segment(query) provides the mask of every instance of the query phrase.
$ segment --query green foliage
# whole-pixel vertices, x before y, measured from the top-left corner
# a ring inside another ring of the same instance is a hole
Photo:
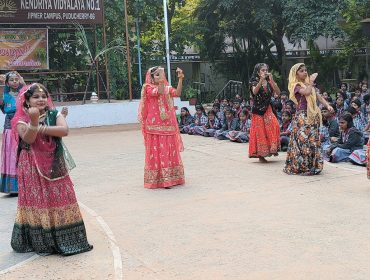
[[[333,75],[337,73],[337,70],[344,66],[343,60],[339,56],[334,53],[328,53],[324,56],[320,54],[320,50],[314,43],[311,39],[308,43],[310,51],[310,58],[306,64],[308,66],[311,73],[315,72],[319,73],[317,80],[318,84],[326,89],[328,89],[333,86]],[[339,79],[335,82],[339,83]]]
[[[315,39],[322,35],[330,37],[343,36],[336,20],[345,0],[337,1],[327,0],[323,1],[279,0],[262,0],[258,1],[248,0],[201,0],[199,7],[196,12],[202,27],[202,34],[204,43],[203,52],[213,60],[217,60],[224,57],[229,47],[233,49],[233,57],[226,59],[225,67],[223,72],[237,74],[238,71],[242,81],[248,81],[254,66],[257,62],[266,62],[283,76],[282,82],[286,81],[285,56],[285,49],[283,39],[285,33],[293,43],[297,43],[301,40]],[[271,48],[276,47],[277,55],[272,54]]]
[[[190,86],[188,86],[184,91],[184,97],[188,100],[192,98],[196,98],[197,97],[199,92],[198,91],[198,90]]]
[[[321,36],[334,38],[338,38],[344,35],[338,23],[338,19],[342,10],[345,6],[347,0],[341,0],[337,1],[329,0],[304,0],[306,1],[298,0],[283,0],[284,4],[283,17],[285,21],[286,33],[292,42],[297,42],[300,40],[313,40]]]
[[[362,31],[361,20],[362,20],[370,16],[369,14],[370,8],[370,1],[366,0],[347,0],[345,9],[343,9],[341,27],[344,32],[345,32],[345,36],[340,43],[340,45],[343,49],[339,55],[342,60],[346,61],[345,69],[350,77],[352,75],[348,72],[356,65],[363,63],[363,59],[359,58],[356,54],[356,50],[367,46],[365,45],[370,43],[370,38],[363,36]],[[359,75],[358,80],[363,79]],[[362,68],[362,72],[366,71]],[[364,69],[365,65],[362,64]],[[365,75],[369,75],[366,72]]]

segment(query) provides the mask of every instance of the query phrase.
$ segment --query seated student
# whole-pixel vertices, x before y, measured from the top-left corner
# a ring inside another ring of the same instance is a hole
[[[238,116],[242,110],[241,104],[241,100],[239,99],[235,99],[233,102],[233,111],[235,116]]]
[[[319,128],[321,147],[320,145],[322,155],[324,160],[328,161],[330,160],[329,156],[330,152],[330,148],[332,144],[329,134],[329,131],[327,126],[320,126]],[[337,139],[335,142],[332,143],[336,143]],[[334,138],[333,139],[334,141]]]
[[[231,141],[234,142],[245,143],[249,141],[249,134],[251,123],[249,112],[245,109],[244,109],[240,112],[239,117],[239,130],[231,130],[227,133],[226,137]]]
[[[338,92],[342,94],[344,98],[345,101],[347,99],[350,98],[351,94],[349,91],[347,83],[343,82],[341,82],[339,89],[339,91]]]
[[[368,139],[363,141],[366,143],[367,143],[367,152],[366,150],[366,149],[361,150],[357,150],[352,153],[349,158],[352,163],[359,165],[366,166],[367,163],[368,169],[369,171],[370,169],[370,146],[369,148],[370,143],[370,139],[366,138]],[[364,129],[364,138],[366,139],[365,137],[370,135],[370,118],[368,118],[367,126]],[[365,94],[364,99],[365,101],[366,96]]]
[[[223,121],[225,117],[224,118],[224,114],[225,113],[221,112],[220,108],[220,104],[213,104],[213,106],[212,110],[215,112],[216,116],[218,119],[221,125],[223,124]]]
[[[216,113],[212,110],[211,109],[208,113],[208,120],[206,124],[202,126],[198,126],[194,127],[194,135],[202,135],[206,137],[213,137],[215,133],[215,131],[221,128],[220,122],[216,116]]]
[[[229,100],[227,98],[223,98],[225,99],[222,99],[222,102],[220,106],[220,109],[223,113],[223,109],[224,111],[225,107],[229,107]]]
[[[286,109],[285,106],[288,100],[289,100],[288,95],[286,91],[281,91],[280,96],[280,101],[282,105],[282,111],[283,113]]]
[[[336,118],[338,122],[339,118],[344,112],[347,108],[344,104],[344,100],[342,95],[339,92],[339,96],[337,96],[335,105],[336,117]]]
[[[283,107],[281,102],[280,99],[274,99],[276,100],[272,101],[272,109],[279,122],[280,124],[282,120],[282,109]]]
[[[220,100],[217,98],[216,98],[213,103],[213,105],[218,104],[220,105]]]
[[[346,100],[352,97],[351,96],[350,92],[348,96],[346,93],[343,93],[340,91],[336,93],[336,100],[338,97],[342,97],[343,99],[343,103],[345,104],[343,104],[346,110],[347,107],[345,103]]]
[[[292,116],[295,114],[295,105],[293,101],[289,100],[286,103],[285,107],[285,111],[286,111],[290,112]]]
[[[229,131],[238,130],[239,130],[238,123],[239,122],[238,118],[234,118],[234,116],[233,112],[231,108],[227,108],[225,112],[225,120],[224,124],[221,129],[216,131],[214,137],[215,137],[220,140],[224,140],[229,139],[226,137]]]
[[[332,144],[337,142],[338,138],[340,135],[339,126],[336,117],[335,113],[330,113],[330,110],[329,112],[325,106],[321,111],[322,111],[322,123],[323,125],[319,128],[321,144],[321,149],[323,157],[325,160],[329,160],[329,158],[327,154],[329,149]],[[329,105],[333,107],[333,103]]]
[[[370,94],[366,94],[363,98],[363,102],[364,100],[362,107],[361,106],[361,111],[365,117],[365,120],[368,121],[370,120]]]
[[[180,133],[188,133],[190,127],[193,122],[193,118],[190,113],[187,107],[182,107],[181,109],[181,113],[180,117],[178,121]]]
[[[287,152],[289,142],[290,140],[290,136],[292,129],[291,124],[292,118],[292,114],[288,111],[283,111],[282,114],[282,122],[280,128],[280,133],[281,151],[285,152],[286,150]]]
[[[196,112],[194,116],[194,121],[191,125],[189,130],[188,133],[190,135],[194,134],[194,131],[196,127],[202,127],[207,123],[208,119],[207,115],[205,112],[205,110],[202,105],[197,105],[195,106]]]
[[[329,103],[332,103],[333,101],[332,97],[330,95],[327,91],[325,91],[322,93],[322,97]]]
[[[242,101],[241,105],[242,109],[246,108],[247,105],[249,105],[246,99],[242,99]]]
[[[356,99],[352,101],[350,105],[352,105],[346,110],[349,112],[350,112],[353,118],[354,126],[360,130],[362,132],[366,142],[369,137],[369,135],[365,130],[365,129],[367,125],[366,117],[364,115],[361,111],[361,101],[358,99]],[[354,108],[355,110],[355,111],[353,110]],[[350,108],[352,107],[353,109]]]
[[[334,138],[330,141],[336,142],[340,134],[339,130],[339,126],[334,114],[329,111],[325,106],[321,111],[322,111],[322,114],[323,126],[326,126],[328,129],[329,134],[330,138]],[[331,104],[329,105],[333,107],[333,104],[328,103]]]
[[[340,136],[337,142],[331,145],[328,151],[329,161],[337,163],[335,162],[350,161],[349,156],[356,150],[363,150],[363,139],[362,134],[355,126],[354,128],[353,119],[350,113],[345,113],[339,118]]]

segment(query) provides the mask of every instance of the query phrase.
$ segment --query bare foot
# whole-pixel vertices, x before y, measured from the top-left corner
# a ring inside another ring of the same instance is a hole
[[[259,157],[259,162],[263,163],[267,163],[268,161],[263,157]]]

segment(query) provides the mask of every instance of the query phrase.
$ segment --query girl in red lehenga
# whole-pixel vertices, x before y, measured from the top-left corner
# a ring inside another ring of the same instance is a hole
[[[62,142],[62,137],[68,136],[68,127],[63,115],[54,108],[49,93],[43,85],[36,83],[25,89],[25,92],[20,94],[17,100],[16,112],[12,122],[12,132],[18,144],[17,172],[19,191],[17,213],[12,235],[11,246],[17,252],[22,253],[34,251],[39,254],[54,254],[71,255],[89,251],[93,248],[87,240],[85,227],[76,198],[73,184],[69,176],[69,170],[75,166],[73,161]]]
[[[280,147],[280,133],[279,124],[271,105],[271,101],[273,93],[280,94],[280,90],[275,82],[271,73],[268,73],[268,64],[260,63],[255,66],[250,83],[250,88],[253,99],[253,103],[251,124],[249,146],[249,158],[259,158],[260,162],[267,162],[265,158],[274,155],[278,155],[278,151]]]
[[[176,113],[173,102],[173,97],[181,97],[182,83],[184,76],[183,71],[177,67],[178,80],[179,78],[177,89],[170,87],[166,79],[164,69],[160,67],[153,67],[148,70],[146,76],[145,83],[142,88],[141,99],[138,115],[142,126],[142,131],[144,138],[146,152],[145,157],[144,184],[144,188],[168,188],[185,183],[184,174],[184,170],[180,155],[183,150],[183,146],[177,122]]]

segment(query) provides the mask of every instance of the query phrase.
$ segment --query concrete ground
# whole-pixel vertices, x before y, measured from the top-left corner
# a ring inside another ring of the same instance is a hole
[[[67,257],[53,256],[41,257],[31,254],[15,254],[9,244],[16,207],[16,199],[0,195],[0,279],[120,279],[131,280],[203,279],[207,280],[222,279],[370,279],[370,182],[366,179],[365,168],[346,164],[326,164],[321,175],[312,177],[288,176],[282,172],[285,154],[270,159],[268,164],[261,164],[247,156],[247,145],[194,136],[183,136],[186,151],[182,154],[187,181],[186,185],[168,190],[148,190],[143,188],[144,150],[141,133],[135,125],[72,130],[65,141],[77,164],[71,174],[87,228],[89,241],[95,246],[93,251],[75,256]]]

